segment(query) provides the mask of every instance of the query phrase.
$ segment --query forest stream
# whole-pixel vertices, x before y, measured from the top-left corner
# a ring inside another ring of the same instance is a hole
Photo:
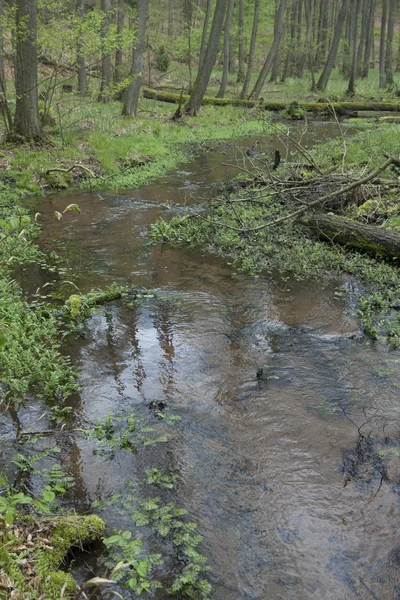
[[[33,203],[43,225],[40,245],[57,251],[66,258],[81,292],[116,282],[152,292],[130,307],[116,302],[99,308],[86,324],[85,338],[69,342],[68,349],[80,374],[81,394],[73,399],[74,428],[88,428],[110,413],[121,417],[133,408],[142,416],[152,415],[154,405],[182,418],[172,429],[169,441],[137,452],[118,452],[111,458],[94,451],[96,444],[77,432],[62,438],[62,461],[65,471],[75,479],[74,506],[79,511],[89,511],[91,503],[127,491],[127,482],[135,482],[140,471],[153,467],[179,474],[177,488],[156,493],[186,509],[203,537],[200,548],[211,566],[212,597],[218,600],[303,600],[400,599],[400,383],[399,354],[362,337],[357,319],[351,315],[351,296],[342,291],[357,284],[343,279],[324,287],[317,281],[298,281],[281,275],[252,277],[235,272],[234,266],[206,252],[150,243],[148,229],[160,215],[168,218],[183,206],[188,210],[204,202],[239,171],[234,162],[242,156],[237,148],[214,143],[212,150],[206,147],[179,171],[140,189],[121,192],[52,195]],[[285,157],[284,143],[275,137],[240,140],[241,148],[256,146],[272,158],[277,147]],[[50,279],[48,273],[26,269],[19,277],[28,295]],[[313,123],[302,143],[311,145],[315,139],[337,135],[337,124]],[[127,529],[127,518],[112,504],[101,515],[110,529]],[[59,222],[52,216],[70,203],[78,203],[82,214],[66,213]],[[92,561],[86,554],[80,567]],[[155,543],[145,531],[150,547]],[[155,427],[166,428],[155,419]]]

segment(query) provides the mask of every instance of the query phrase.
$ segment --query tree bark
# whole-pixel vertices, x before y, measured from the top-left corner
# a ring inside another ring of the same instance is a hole
[[[244,41],[244,27],[245,29],[244,20],[244,0],[239,0],[238,9],[239,14],[238,19],[238,68],[237,83],[243,83],[245,78],[245,64]]]
[[[379,82],[379,87],[383,89],[386,85],[385,60],[386,38],[387,20],[388,4],[388,0],[383,0],[382,5],[381,30],[380,44],[379,65],[379,75],[380,73]]]
[[[142,75],[144,63],[143,57],[145,46],[145,38],[148,9],[148,0],[137,0],[137,20],[138,24],[137,31],[137,37],[136,46],[133,51],[131,73],[132,81],[127,90],[125,96],[124,104],[122,112],[124,116],[136,117],[142,81]]]
[[[3,28],[2,24],[3,10],[3,0],[0,0],[0,110],[7,132],[10,132],[12,128],[12,118],[10,110],[7,99],[6,78],[5,73],[3,37]]]
[[[118,84],[123,81],[123,53],[122,48],[118,48],[115,53],[115,62],[114,79],[114,83]],[[117,11],[117,32],[119,36],[122,34],[124,25],[125,7],[125,0],[118,0]]]
[[[266,79],[273,63],[274,57],[279,48],[280,42],[282,37],[284,16],[287,0],[280,0],[278,8],[275,15],[274,28],[274,37],[272,45],[268,55],[262,68],[256,83],[250,95],[254,99],[258,99]]]
[[[318,48],[315,63],[316,61],[317,66],[319,67],[324,64],[326,59],[327,53],[328,43],[329,21],[329,0],[321,0],[320,5],[317,47]]]
[[[101,4],[104,20],[103,19],[102,32],[103,45],[102,54],[102,69],[100,91],[98,98],[98,102],[108,103],[111,99],[111,60],[110,53],[106,47],[107,43],[106,40],[108,35],[111,6],[111,0],[101,0]]]
[[[371,52],[374,44],[374,30],[375,16],[376,0],[370,0],[369,5],[368,17],[367,34],[364,53],[362,69],[362,77],[367,79],[369,70],[371,56]]]
[[[338,243],[370,254],[393,258],[400,258],[400,234],[377,226],[364,224],[336,215],[330,215],[322,213],[310,214],[306,213],[298,220],[301,224],[317,233],[320,237],[333,243]]]
[[[218,46],[223,26],[226,8],[227,4],[227,0],[217,0],[210,34],[202,66],[198,73],[193,89],[188,102],[185,108],[185,112],[191,115],[195,115],[200,108],[210,77],[216,58],[218,50]]]
[[[13,131],[15,135],[26,141],[42,142],[44,137],[40,120],[38,104],[37,41],[37,0],[16,0],[15,6],[16,12],[15,16],[16,22],[16,71],[15,75],[16,97],[16,105]]]
[[[85,95],[87,92],[87,79],[86,64],[83,47],[81,31],[78,29],[78,34],[79,38],[77,42],[77,47],[78,85],[78,91],[81,95]],[[76,10],[79,20],[82,21],[84,17],[85,9],[85,0],[77,0],[76,5]]]
[[[316,87],[315,72],[313,52],[312,45],[312,30],[314,15],[314,4],[313,0],[304,0],[305,6],[305,13],[307,30],[306,34],[306,38],[308,61],[308,66],[310,71],[311,77],[311,91],[315,91]]]
[[[389,0],[389,7],[388,26],[386,44],[385,62],[385,66],[386,84],[391,86],[394,82],[393,73],[393,45],[394,29],[397,7],[397,0]]]
[[[225,95],[228,79],[229,72],[230,50],[230,35],[232,23],[234,0],[228,0],[228,4],[225,21],[224,40],[224,54],[223,73],[221,82],[217,97],[222,99]]]
[[[203,26],[201,44],[199,58],[199,66],[198,70],[201,70],[205,54],[207,42],[207,38],[209,23],[211,15],[211,10],[212,0],[207,0],[206,7],[204,22]]]
[[[322,91],[326,89],[330,76],[334,66],[339,47],[342,34],[343,26],[345,22],[348,10],[349,0],[342,0],[341,8],[336,22],[334,34],[331,47],[330,48],[327,60],[324,68],[316,85],[316,89]]]
[[[345,95],[351,96],[355,96],[355,83],[357,71],[358,38],[358,17],[360,4],[360,0],[353,0],[352,3],[353,4],[352,9],[353,13],[351,39],[351,46],[352,56],[349,81],[347,90]]]
[[[260,7],[260,0],[255,0],[254,5],[254,10],[252,30],[250,46],[249,53],[249,57],[246,75],[242,90],[239,97],[243,99],[247,97],[251,79],[254,59],[254,55],[256,43],[258,26]]]

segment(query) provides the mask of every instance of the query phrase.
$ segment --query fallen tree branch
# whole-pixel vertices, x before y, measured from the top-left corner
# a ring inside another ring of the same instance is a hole
[[[338,115],[346,115],[350,113],[353,116],[358,116],[354,113],[365,111],[380,112],[400,112],[400,103],[378,102],[336,102],[332,103],[322,102],[298,102],[298,106],[308,112],[315,113],[333,114],[333,110]],[[203,105],[226,106],[238,106],[250,108],[260,108],[269,111],[283,111],[289,108],[291,102],[263,102],[251,100],[204,97],[202,103]],[[143,94],[145,98],[152,99],[168,103],[179,104],[180,94],[176,94],[164,92],[159,92],[149,88],[143,88]],[[184,94],[181,99],[186,102],[190,97]]]
[[[362,178],[342,187],[338,190],[335,190],[317,199],[289,214],[272,221],[246,231],[258,231],[268,227],[272,227],[297,217],[308,211],[309,209],[322,204],[339,196],[347,193],[352,190],[373,180],[382,172],[386,170],[390,165],[395,164],[396,166],[400,166],[400,160],[388,155],[387,160],[380,166],[372,172],[367,174]]]
[[[302,215],[299,221],[302,225],[315,232],[320,238],[356,249],[374,255],[396,258],[400,257],[400,233],[395,232],[381,227],[360,223],[338,215],[320,213],[312,214]]]
[[[69,173],[73,170],[78,168],[83,170],[89,174],[93,178],[95,178],[95,174],[92,170],[85,166],[80,164],[75,164],[73,165],[67,169],[63,168],[56,168],[48,169],[45,173],[46,175],[52,172],[58,172]]]

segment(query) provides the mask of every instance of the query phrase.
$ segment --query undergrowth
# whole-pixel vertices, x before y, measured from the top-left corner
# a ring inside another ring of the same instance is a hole
[[[239,231],[244,222],[248,230],[287,214],[287,209],[276,201],[274,196],[263,195],[263,204],[242,201],[246,194],[241,192],[241,201],[235,203],[216,201],[198,218],[174,217],[169,221],[160,218],[152,227],[152,238],[174,244],[183,242],[193,246],[205,247],[229,260],[235,270],[256,274],[275,269],[300,279],[313,278],[327,281],[344,273],[353,276],[362,284],[357,293],[357,312],[366,333],[374,340],[383,335],[392,347],[398,348],[400,341],[400,315],[399,310],[400,284],[397,266],[359,253],[347,250],[340,246],[310,239],[298,224],[289,220],[275,228],[265,228],[247,233]],[[254,197],[250,191],[247,199]]]

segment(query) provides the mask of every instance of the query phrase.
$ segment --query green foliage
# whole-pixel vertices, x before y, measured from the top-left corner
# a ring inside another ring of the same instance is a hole
[[[185,566],[180,574],[174,580],[168,591],[172,594],[177,594],[197,599],[208,599],[211,591],[211,583],[203,576],[209,569],[206,558],[196,550],[203,538],[196,534],[197,524],[192,522],[186,522],[182,519],[188,512],[184,509],[178,508],[173,502],[162,506],[159,497],[141,503],[139,509],[134,511],[132,515],[137,525],[150,527],[163,538],[168,538]]]
[[[0,320],[5,337],[0,348],[0,378],[4,385],[5,394],[13,396],[14,401],[20,401],[26,399],[29,392],[34,392],[38,398],[61,403],[76,390],[75,374],[71,367],[69,358],[62,355],[60,349],[60,337],[59,324],[56,317],[47,307],[30,305],[23,299],[18,285],[7,277],[0,278]]]
[[[149,593],[154,589],[160,587],[160,583],[152,578],[152,573],[155,566],[162,564],[162,559],[160,554],[142,554],[142,543],[140,539],[132,539],[132,534],[129,530],[122,532],[118,532],[112,536],[103,539],[104,543],[110,554],[110,560],[108,563],[111,569],[117,563],[123,567],[113,569],[112,579],[117,582],[123,581],[125,587],[133,591],[140,596],[144,591]]]
[[[4,496],[0,496],[0,518],[4,518],[5,523],[9,526],[12,525],[18,513],[19,507],[32,503],[32,498],[20,492],[12,494],[8,494]]]
[[[95,427],[87,431],[89,439],[95,439],[99,441],[103,449],[96,453],[106,455],[105,449],[109,448],[109,456],[112,458],[117,450],[124,450],[132,452],[136,452],[139,446],[147,447],[155,445],[159,443],[165,443],[169,439],[167,435],[154,435],[155,431],[154,427],[149,425],[149,422],[141,418],[137,417],[133,409],[128,414],[118,417],[108,414],[102,421],[98,421]]]
[[[267,222],[287,213],[287,209],[266,192],[262,194],[263,205],[243,201],[234,204],[217,202],[198,219],[174,217],[169,221],[160,219],[152,227],[151,234],[153,238],[175,244],[184,241],[191,245],[205,247],[231,260],[236,270],[254,274],[275,269],[291,274],[300,279],[317,277],[326,281],[342,272],[354,276],[363,283],[364,289],[357,294],[357,313],[361,320],[366,334],[374,340],[383,335],[393,349],[400,345],[400,319],[399,308],[400,284],[396,267],[365,255],[349,251],[342,247],[327,244],[309,239],[301,227],[289,220],[279,227],[260,229],[245,236],[239,232],[243,223],[250,231],[261,223]]]
[[[167,72],[170,64],[170,60],[167,52],[164,46],[160,46],[156,54],[155,61],[155,65],[157,70],[163,73]]]
[[[151,469],[146,471],[147,479],[148,484],[166,488],[168,489],[172,489],[175,487],[176,483],[180,476],[176,474],[171,475],[163,474],[160,470],[156,468]]]

